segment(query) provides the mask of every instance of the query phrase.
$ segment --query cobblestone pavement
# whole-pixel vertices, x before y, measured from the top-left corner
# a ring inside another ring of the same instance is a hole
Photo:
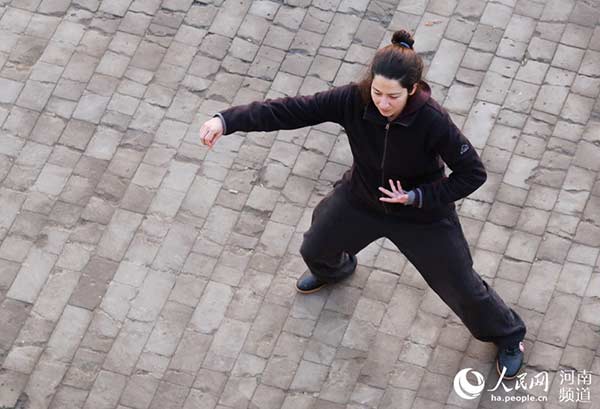
[[[184,409],[550,408],[600,408],[600,377],[587,387],[583,370],[600,374],[600,29],[598,0],[290,0],[284,3],[266,0],[0,0],[0,408],[37,409]],[[528,322],[526,381],[548,375],[548,403],[498,403],[494,398],[546,395],[541,387],[488,391],[499,381],[493,366],[495,348],[475,340],[388,241],[377,241],[359,254],[359,268],[351,280],[308,297],[294,293],[294,281],[306,269],[297,251],[315,205],[352,161],[343,129],[332,123],[291,131],[224,136],[211,152],[199,144],[199,124],[227,106],[287,95],[308,94],[357,79],[376,49],[388,43],[395,29],[415,31],[416,48],[425,58],[433,91],[480,152],[490,174],[485,186],[459,204],[464,230],[473,251],[476,268]],[[471,367],[485,375],[487,389],[475,400],[461,399],[452,388],[456,372]],[[566,382],[568,369],[577,370],[579,385]]]

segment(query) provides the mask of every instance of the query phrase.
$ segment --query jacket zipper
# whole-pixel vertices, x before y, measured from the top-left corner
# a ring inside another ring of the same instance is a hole
[[[385,127],[385,131],[384,144],[383,154],[381,162],[381,186],[385,188],[385,177],[384,170],[386,155],[388,134],[390,126],[390,123],[388,122]],[[388,210],[386,206],[385,202],[381,202],[381,203],[386,214],[388,213]]]

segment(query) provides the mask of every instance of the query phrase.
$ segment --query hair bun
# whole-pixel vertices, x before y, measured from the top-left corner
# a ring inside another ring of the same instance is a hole
[[[414,40],[412,36],[408,31],[404,30],[399,30],[395,32],[394,31],[391,42],[395,45],[410,48],[412,49],[414,44]]]

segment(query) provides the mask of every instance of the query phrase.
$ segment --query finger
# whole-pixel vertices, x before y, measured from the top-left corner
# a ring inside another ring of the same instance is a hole
[[[214,145],[214,134],[210,133],[207,136],[207,138],[208,146],[211,147]]]
[[[382,192],[391,197],[394,197],[395,196],[394,193],[382,187],[377,188]]]
[[[393,180],[391,179],[389,179],[389,182],[392,192],[397,193],[398,193],[394,184]]]
[[[218,131],[217,133],[216,131],[211,134],[211,146],[215,145],[219,137]]]
[[[212,142],[212,135],[210,129],[206,128],[203,133],[202,138],[205,145],[210,145]]]
[[[379,200],[382,201],[390,203],[396,203],[403,204],[407,202],[408,200],[408,195],[400,195],[402,196],[390,197],[391,198],[385,197],[380,197]]]
[[[392,198],[380,197],[379,200],[383,202],[392,203],[402,203],[397,199],[399,198]]]
[[[403,191],[400,181],[399,179],[397,182],[397,187],[398,191],[402,193]]]

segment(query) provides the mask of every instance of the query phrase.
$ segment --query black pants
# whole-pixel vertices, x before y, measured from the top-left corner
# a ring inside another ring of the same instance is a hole
[[[308,267],[314,275],[328,282],[335,282],[351,274],[354,266],[348,255],[354,255],[375,240],[385,237],[392,241],[421,274],[428,284],[457,315],[476,338],[485,342],[492,342],[501,347],[522,340],[526,331],[525,324],[516,312],[508,307],[494,290],[473,270],[473,263],[468,245],[455,212],[448,218],[429,224],[408,223],[389,216],[381,215],[360,209],[350,203],[345,185],[339,185],[320,202],[313,211],[311,228],[305,233],[300,252]]]

